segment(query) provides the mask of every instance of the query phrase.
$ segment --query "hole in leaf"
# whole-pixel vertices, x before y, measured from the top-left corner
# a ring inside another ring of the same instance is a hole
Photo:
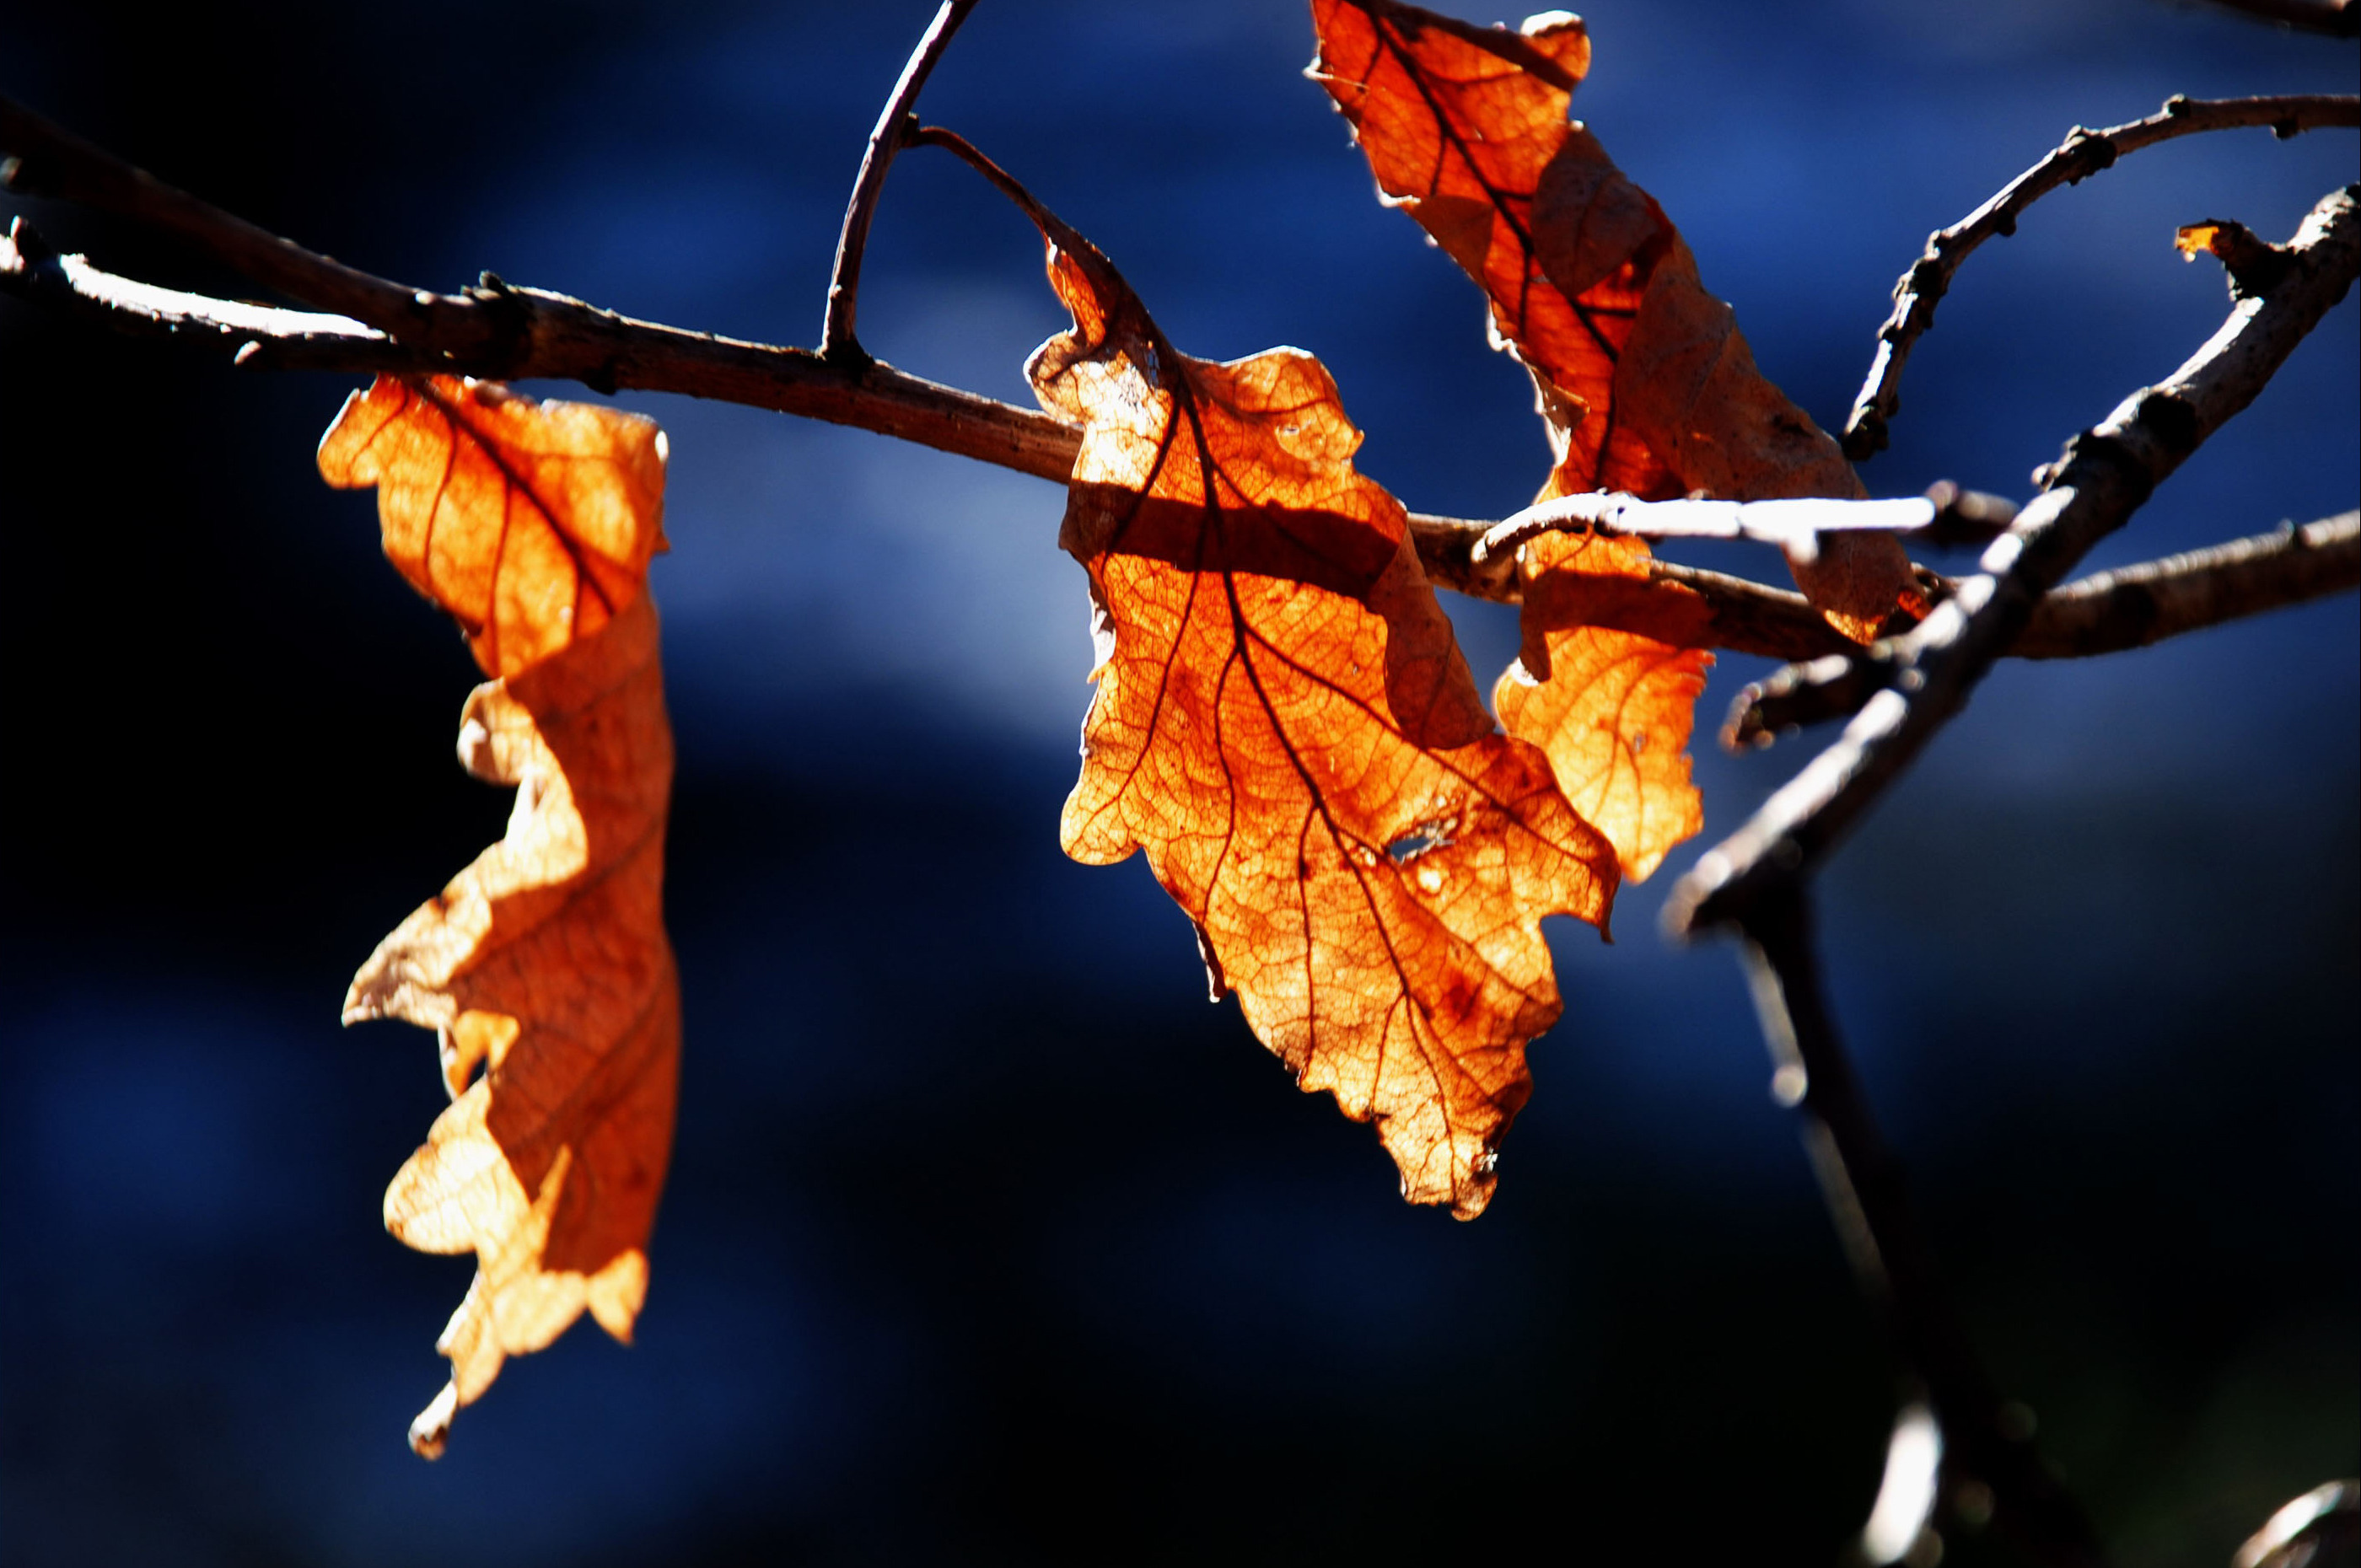
[[[1452,842],[1449,832],[1452,823],[1446,820],[1430,819],[1416,824],[1409,832],[1387,844],[1387,854],[1397,866],[1403,865],[1431,850],[1442,848]]]

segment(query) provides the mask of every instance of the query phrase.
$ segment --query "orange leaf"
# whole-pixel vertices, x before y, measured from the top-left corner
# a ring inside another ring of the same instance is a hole
[[[385,1219],[394,1235],[421,1251],[477,1254],[478,1273],[436,1347],[452,1361],[452,1379],[411,1428],[413,1448],[439,1455],[456,1409],[482,1395],[508,1355],[544,1347],[586,1310],[614,1336],[627,1342],[647,1288],[646,1245],[670,1149],[680,1031],[676,974],[661,918],[663,846],[673,758],[645,564],[661,541],[664,438],[650,421],[592,405],[536,402],[492,386],[438,378],[421,383],[385,378],[348,401],[320,450],[323,475],[339,487],[378,483],[387,552],[420,588],[459,619],[491,680],[472,693],[462,715],[459,756],[471,774],[520,791],[505,836],[387,938],[354,979],[345,1021],[396,1016],[437,1030],[450,1105],[387,1190]]]
[[[1312,71],[1352,125],[1386,198],[1404,207],[1488,293],[1496,334],[1532,371],[1558,458],[1543,497],[1604,488],[1657,499],[1696,491],[1735,500],[1866,494],[1834,442],[1759,373],[1729,305],[1704,291],[1692,254],[1655,202],[1620,172],[1588,129],[1566,118],[1572,93],[1589,65],[1589,44],[1580,19],[1558,11],[1530,18],[1521,33],[1479,28],[1389,0],[1312,0],[1321,53]],[[1816,555],[1790,557],[1798,582],[1840,631],[1868,641],[1913,583],[1901,544],[1879,534],[1825,537]]]
[[[349,401],[321,444],[322,474],[340,488],[379,485],[385,553],[406,579],[460,621],[480,666],[492,676],[511,674],[603,626],[642,591],[650,558],[664,547],[661,521],[665,453],[664,433],[651,422],[592,404],[535,401],[489,383],[383,378]]]
[[[1027,368],[1043,403],[1085,424],[1060,542],[1087,566],[1099,617],[1098,688],[1085,724],[1083,772],[1063,811],[1062,843],[1077,861],[1111,864],[1144,847],[1153,873],[1195,923],[1216,996],[1235,990],[1249,1025],[1309,1091],[1328,1090],[1352,1118],[1375,1120],[1411,1201],[1445,1202],[1472,1218],[1491,1195],[1497,1142],[1531,1091],[1523,1047],[1561,1012],[1540,916],[1570,913],[1603,927],[1618,877],[1611,849],[1565,805],[1540,752],[1493,727],[1419,564],[1400,503],[1351,466],[1360,438],[1318,361],[1288,348],[1219,366],[1176,354],[1104,256],[1049,219],[1050,280],[1077,325],[1043,346]]]
[[[1693,590],[1649,576],[1646,546],[1637,539],[1562,533],[1542,534],[1523,546],[1522,652],[1497,684],[1493,699],[1506,729],[1542,747],[1569,803],[1613,843],[1625,875],[1636,882],[1649,876],[1670,849],[1702,828],[1702,808],[1686,752],[1696,704],[1709,667],[1710,608]],[[1644,625],[1658,635],[1625,629]]]

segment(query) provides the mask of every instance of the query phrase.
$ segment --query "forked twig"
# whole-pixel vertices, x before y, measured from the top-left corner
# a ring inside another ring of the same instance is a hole
[[[1808,881],[1833,843],[1962,705],[1974,684],[2026,626],[2041,598],[2100,538],[2122,523],[2202,442],[2250,401],[2361,271],[2361,209],[2351,188],[2322,199],[2282,254],[2287,264],[2267,288],[2243,293],[2222,328],[2167,380],[2132,395],[2098,426],[2076,437],[2036,499],[1983,556],[1982,568],[1914,630],[1881,649],[1897,672],[1830,746],[1676,883],[1664,909],[1664,927],[1676,938],[1727,926],[1740,934],[1781,1099],[1806,1107],[1806,1139],[1840,1236],[1949,1439],[1945,1457],[1951,1487],[1973,1481],[1987,1488],[1993,1519],[2043,1562],[2063,1567],[2103,1561],[2088,1522],[2025,1445],[2008,1438],[1993,1389],[1941,1292],[1892,1156],[1877,1134],[1823,996],[1809,921]]]
[[[2215,430],[2247,405],[2361,271],[2361,188],[2346,188],[2317,203],[2285,251],[2290,266],[2268,291],[2239,299],[2222,328],[2169,378],[2126,399],[2101,424],[2077,436],[2008,532],[1985,552],[1977,575],[1884,652],[1899,666],[1894,684],[1872,696],[1842,734],[1682,879],[1664,905],[1667,930],[1680,937],[1736,921],[1751,900],[1816,868],[1840,836],[1963,705],[1971,688],[2021,632],[2039,601],[2100,539],[2115,529]]]
[[[1898,380],[1916,340],[1932,326],[1935,309],[1964,259],[1990,237],[2013,236],[2018,217],[2041,196],[2110,167],[2122,156],[2182,136],[2238,128],[2268,126],[2282,139],[2316,128],[2361,126],[2361,97],[2346,95],[2287,95],[2230,100],[2193,100],[2175,95],[2155,115],[2097,131],[2076,127],[2062,144],[1958,224],[1931,235],[1924,253],[1895,285],[1894,312],[1883,327],[1869,373],[1848,418],[1841,440],[1847,456],[1861,462],[1888,445],[1888,422],[1899,408]]]
[[[854,333],[860,274],[867,239],[892,160],[915,122],[915,104],[930,72],[977,0],[945,0],[910,56],[871,134],[846,212],[833,266],[818,355],[824,359],[857,367],[871,362]]]

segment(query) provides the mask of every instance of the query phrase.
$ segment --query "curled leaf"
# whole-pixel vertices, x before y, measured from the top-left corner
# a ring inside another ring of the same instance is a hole
[[[1045,215],[1051,281],[1076,324],[1038,351],[1028,369],[1043,403],[1084,422],[1061,541],[1087,567],[1099,620],[1098,688],[1085,723],[1083,771],[1063,811],[1062,843],[1078,861],[1112,864],[1144,848],[1154,874],[1196,925],[1216,996],[1235,991],[1250,1026],[1310,1091],[1329,1090],[1348,1116],[1375,1120],[1411,1201],[1445,1203],[1470,1218],[1489,1200],[1498,1141],[1530,1091],[1524,1044],[1554,1023],[1561,1007],[1539,917],[1569,913],[1603,927],[1618,877],[1612,850],[1565,805],[1540,752],[1493,727],[1419,564],[1400,503],[1351,465],[1359,440],[1323,366],[1288,348],[1219,366],[1176,354],[1105,258]]]
[[[1658,204],[1620,171],[1587,128],[1566,118],[1572,93],[1589,66],[1590,45],[1580,19],[1560,11],[1532,17],[1521,32],[1479,28],[1390,0],[1312,0],[1320,52],[1312,71],[1352,125],[1386,199],[1406,209],[1487,292],[1495,334],[1532,372],[1557,458],[1543,497],[1603,488],[1654,499],[1698,492],[1732,499],[1865,494],[1835,443],[1761,374],[1728,305],[1704,291],[1693,256]],[[1891,538],[1837,536],[1788,556],[1799,584],[1839,630],[1868,641],[1912,586],[1906,555]]]
[[[482,1395],[508,1355],[544,1347],[586,1310],[617,1339],[628,1340],[647,1288],[646,1245],[670,1149],[680,1031],[676,973],[662,919],[663,846],[673,758],[645,564],[661,543],[662,437],[650,422],[596,406],[534,402],[494,387],[439,378],[418,383],[385,379],[350,400],[322,444],[321,470],[334,485],[378,484],[387,549],[410,579],[459,620],[490,680],[471,694],[463,714],[458,751],[471,774],[519,790],[506,834],[386,938],[352,982],[345,1021],[396,1016],[436,1030],[450,1105],[386,1192],[387,1228],[421,1251],[477,1254],[479,1271],[439,1342],[452,1379],[411,1428],[413,1448],[439,1455],[456,1410]]]

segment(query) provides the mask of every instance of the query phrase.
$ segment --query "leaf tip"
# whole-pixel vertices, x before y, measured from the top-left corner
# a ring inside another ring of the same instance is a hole
[[[411,1424],[408,1430],[409,1446],[419,1457],[430,1461],[439,1459],[445,1453],[449,1434],[458,1406],[458,1392],[456,1383],[446,1382],[443,1388]]]
[[[586,1287],[586,1305],[593,1318],[614,1340],[624,1344],[631,1344],[636,1319],[644,1305],[649,1277],[648,1261],[643,1250],[631,1247],[589,1277]]]

